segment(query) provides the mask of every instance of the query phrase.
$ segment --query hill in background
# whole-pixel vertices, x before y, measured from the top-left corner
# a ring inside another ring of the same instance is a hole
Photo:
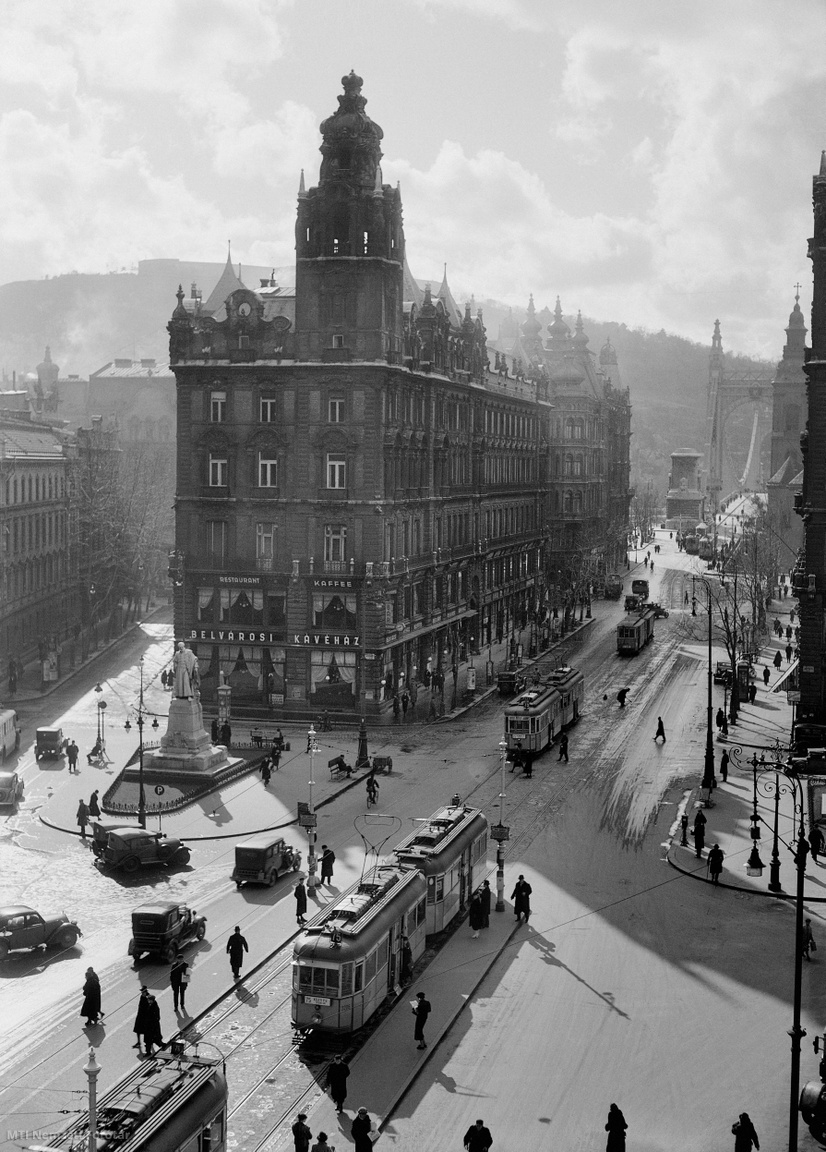
[[[0,286],[0,366],[6,379],[33,371],[48,344],[63,378],[73,374],[85,377],[116,357],[154,357],[160,364],[168,358],[167,323],[174,308],[179,283],[188,296],[194,283],[207,296],[223,271],[223,264],[157,259],[140,262],[137,273],[71,274],[43,280],[16,282]],[[626,324],[582,318],[590,349],[597,355],[608,338],[616,349],[622,384],[630,389],[632,407],[632,474],[634,484],[652,483],[656,492],[665,495],[671,452],[679,448],[704,449],[708,362],[714,317],[709,317],[709,345],[702,345],[671,334],[627,328]],[[496,300],[482,301],[483,315],[490,340],[498,345],[499,326],[509,318],[509,310]],[[241,277],[251,288],[273,272],[270,268],[242,266]],[[766,361],[726,355],[730,368],[766,367]],[[294,268],[275,268],[275,278],[282,283],[294,283]],[[783,328],[778,323],[778,359],[783,348]],[[524,310],[512,314],[518,324],[525,319]],[[564,316],[573,330],[577,316]]]

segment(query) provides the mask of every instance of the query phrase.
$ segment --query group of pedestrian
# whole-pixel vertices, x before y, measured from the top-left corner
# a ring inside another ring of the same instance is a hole
[[[80,829],[80,835],[84,840],[86,837],[86,828],[92,818],[99,818],[101,814],[99,803],[99,790],[95,789],[91,794],[88,804],[83,798],[79,802],[76,817],[76,822]]]
[[[472,930],[474,939],[479,937],[480,930],[488,928],[490,921],[491,891],[489,881],[485,880],[481,889],[477,890],[472,896],[469,908],[469,925]]]
[[[229,747],[231,743],[231,725],[227,720],[220,724],[217,718],[213,718],[211,725],[211,741],[213,745],[222,745]]]
[[[151,994],[147,986],[142,984],[133,1029],[136,1036],[136,1042],[133,1046],[141,1053],[145,1052],[146,1056],[153,1056],[156,1048],[163,1047],[164,1043],[162,1035],[160,1015],[160,1007],[155,996]]]
[[[306,1123],[307,1113],[299,1113],[292,1127],[295,1152],[335,1152],[335,1147],[329,1144],[327,1132],[319,1132],[316,1142],[311,1147],[312,1133]],[[376,1129],[365,1107],[360,1107],[351,1124],[351,1131],[355,1152],[369,1152],[377,1135]],[[328,1082],[334,1068],[345,1068],[349,1076],[349,1070],[341,1057],[337,1055],[328,1072]],[[337,1107],[337,1112],[341,1112],[343,1108]]]

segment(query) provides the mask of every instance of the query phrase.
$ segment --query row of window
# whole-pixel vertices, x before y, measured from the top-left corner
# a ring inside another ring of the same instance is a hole
[[[5,550],[12,555],[39,550],[41,548],[61,547],[66,545],[66,512],[54,512],[28,516],[17,516],[4,525]]]
[[[7,597],[12,600],[62,584],[67,579],[68,565],[66,556],[62,554],[53,554],[37,558],[29,562],[11,565],[6,569]]]
[[[213,562],[218,563],[225,561],[228,555],[229,521],[222,519],[207,519],[204,526],[204,551]],[[347,527],[337,524],[325,524],[324,529],[324,558],[326,562],[345,563],[346,557]],[[256,558],[260,560],[272,560],[277,552],[277,525],[269,521],[256,523]]]
[[[49,473],[29,474],[7,478],[5,486],[5,502],[6,506],[27,503],[66,498],[66,481],[64,476],[59,476]]]
[[[601,453],[592,453],[590,457],[590,468],[589,464],[589,455],[577,454],[565,454],[564,458],[557,453],[554,458],[554,476],[579,477],[588,475],[603,476],[603,457]]]
[[[229,419],[228,408],[228,391],[223,390],[211,390],[209,394],[209,418],[211,423],[224,423]],[[259,398],[259,423],[277,423],[279,419],[277,398],[264,396]],[[327,401],[327,419],[329,423],[336,424],[344,422],[346,415],[346,402],[344,396],[330,396]]]
[[[347,485],[347,458],[339,453],[327,453],[325,460],[326,488],[331,489],[345,489]],[[257,487],[263,489],[278,488],[279,465],[278,458],[266,452],[259,452],[257,459]],[[229,457],[219,453],[210,453],[208,459],[208,483],[210,487],[225,488],[229,485]]]

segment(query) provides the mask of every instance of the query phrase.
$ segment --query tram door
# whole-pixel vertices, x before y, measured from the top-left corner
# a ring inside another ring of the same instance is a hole
[[[469,855],[463,852],[458,861],[459,875],[459,907],[464,908],[468,899],[468,887],[470,883],[470,876],[468,866]]]
[[[388,955],[387,978],[388,988],[393,988],[397,982],[397,974],[399,970],[399,949],[401,925],[399,921],[398,923],[391,925],[388,936]]]

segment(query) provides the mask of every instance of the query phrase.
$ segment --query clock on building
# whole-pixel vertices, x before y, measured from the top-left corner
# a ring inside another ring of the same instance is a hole
[[[238,313],[240,317],[245,318],[249,318],[251,311],[251,306],[249,302],[245,301],[239,305],[238,309]]]

